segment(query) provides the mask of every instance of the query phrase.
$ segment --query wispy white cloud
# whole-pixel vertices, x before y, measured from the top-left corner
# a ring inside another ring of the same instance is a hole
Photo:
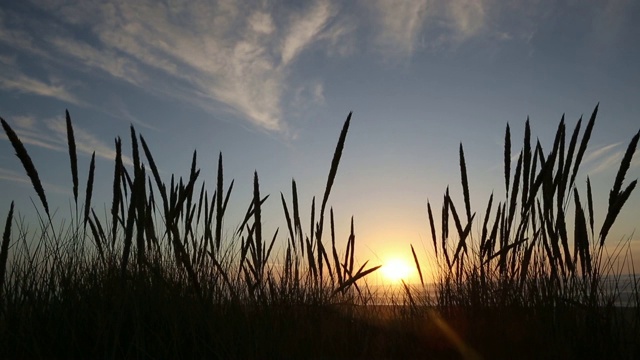
[[[292,99],[292,104],[294,108],[301,109],[306,109],[312,105],[324,104],[325,100],[324,93],[324,88],[321,82],[317,81],[312,81],[301,85],[296,88],[294,95]]]
[[[454,33],[454,37],[459,41],[464,40],[475,35],[482,30],[485,25],[486,15],[486,6],[484,1],[480,0],[457,0],[447,2],[449,6],[448,11],[451,21],[452,28]]]
[[[177,0],[169,3],[149,0],[137,1],[114,0],[107,3],[96,0],[71,5],[55,0],[33,1],[63,23],[89,31],[96,41],[81,40],[67,32],[53,34],[47,38],[48,44],[59,55],[89,70],[98,70],[154,92],[189,101],[209,111],[231,111],[245,117],[258,127],[272,131],[287,132],[287,124],[283,120],[282,99],[288,87],[288,77],[296,61],[305,49],[327,38],[324,33],[332,33],[334,40],[340,38],[340,23],[329,26],[337,11],[331,0],[319,0],[293,8],[250,1],[233,1]],[[27,44],[27,40],[11,42],[14,44]]]
[[[427,11],[431,2],[428,0],[376,0],[375,5],[380,26],[377,36],[378,45],[389,55],[393,56],[406,57],[412,55],[415,48],[426,19]]]
[[[606,155],[613,150],[618,147],[622,144],[622,142],[618,142],[616,143],[604,146],[590,152],[585,156],[584,161],[586,163],[596,160],[601,157]]]
[[[21,142],[26,145],[34,146],[49,150],[60,152],[64,152],[66,149],[66,144],[52,136],[50,131],[48,131],[43,127],[43,123],[38,121],[35,117],[27,115],[25,116],[16,116],[9,119],[9,123],[18,136]],[[3,131],[0,135],[0,139],[9,141]]]
[[[488,8],[487,1],[479,0],[452,0],[444,2],[429,0],[377,0],[375,4],[378,15],[379,28],[377,42],[387,56],[398,57],[410,57],[421,46],[440,46],[444,44],[457,44],[482,33],[486,26]],[[500,32],[494,37],[503,39],[511,37],[508,33]]]
[[[456,48],[465,42],[477,38],[485,38],[490,43],[498,43],[515,39],[519,41],[529,41],[533,31],[530,23],[522,24],[523,21],[518,21],[518,27],[512,26],[513,18],[525,20],[533,5],[517,3],[507,3],[490,0],[375,0],[374,5],[375,44],[386,58],[408,59],[417,51],[424,49]],[[363,6],[369,6],[372,2],[362,1]]]
[[[304,48],[316,38],[334,12],[329,1],[319,1],[310,9],[306,13],[297,15],[292,18],[291,24],[284,38],[281,53],[282,61],[281,65],[285,66],[295,59]]]
[[[272,17],[269,13],[261,11],[256,11],[250,15],[248,19],[248,23],[250,28],[257,33],[268,35],[272,34],[276,30],[274,22]]]
[[[331,57],[347,57],[353,55],[357,52],[357,38],[355,34],[357,29],[358,18],[349,13],[337,12],[340,14],[334,19],[332,19],[334,22],[318,35],[318,41],[325,43],[327,55]]]
[[[611,154],[604,155],[600,158],[592,162],[591,167],[589,171],[590,174],[596,174],[601,173],[608,170],[614,169],[619,166],[621,159],[622,161],[623,153],[622,151],[618,151]]]
[[[159,131],[160,129],[146,121],[142,120],[131,112],[121,98],[114,98],[110,103],[106,111],[107,114],[115,118],[119,118],[132,124],[156,131]]]
[[[26,115],[22,115],[24,116],[14,116],[12,120],[13,120],[14,124],[15,122],[19,128],[26,129],[33,129],[36,124],[37,120],[34,116]]]
[[[0,89],[8,91],[54,98],[66,102],[82,106],[82,102],[56,77],[50,76],[47,82],[35,77],[25,74],[19,65],[16,54],[9,55],[0,53],[0,65],[2,65],[2,71],[0,71]],[[19,48],[23,51],[43,58],[50,59],[49,54],[37,45],[35,38],[24,29],[11,27],[6,21],[11,16],[0,8],[0,43],[10,47]]]
[[[64,152],[65,150],[64,144],[58,142],[54,139],[52,139],[50,135],[40,131],[35,131],[31,129],[22,129],[17,126],[13,128],[23,144],[34,146],[42,148],[49,150],[60,152]],[[0,134],[0,139],[5,140],[9,140],[4,133]]]
[[[291,6],[282,2],[222,0],[175,0],[169,1],[147,0],[130,1],[126,0],[69,2],[61,0],[32,0],[31,4],[48,16],[37,21],[16,22],[0,10],[0,43],[29,52],[59,66],[105,75],[130,83],[154,94],[189,102],[215,115],[224,110],[239,115],[258,127],[270,131],[288,133],[289,125],[286,119],[287,104],[282,101],[294,96],[301,83],[293,83],[297,62],[307,49],[320,49],[328,56],[349,56],[359,54],[371,44],[382,54],[381,59],[407,59],[423,47],[448,43],[459,43],[490,32],[492,39],[502,41],[515,38],[509,29],[496,27],[491,16],[496,8],[508,7],[491,0],[381,0],[346,3],[335,0],[316,0]],[[29,92],[68,101],[80,101],[67,87],[55,82],[47,82],[25,75],[19,78],[2,76],[1,86],[6,90]],[[0,61],[9,62],[13,59],[1,54]],[[319,92],[307,92],[317,99]]]
[[[92,70],[95,69],[102,70],[110,75],[138,86],[142,86],[147,79],[138,69],[138,65],[128,58],[120,55],[110,50],[101,50],[82,42],[77,41],[71,38],[64,38],[57,36],[50,39],[50,43],[61,53],[68,57],[74,58],[82,65]]]
[[[8,24],[7,20],[11,17],[16,18],[15,14],[8,13],[0,8],[0,42],[12,47],[20,48],[22,50],[43,57],[48,57],[48,53],[36,45],[36,39],[24,29],[14,27],[15,24]]]
[[[613,144],[602,146],[597,149],[590,152],[586,155],[583,161],[589,168],[589,174],[595,174],[607,171],[617,171],[620,165],[620,163],[626,151],[626,147],[623,142],[618,142]],[[638,156],[634,156],[629,168],[634,169],[640,167],[640,160]]]
[[[46,83],[35,78],[26,75],[22,73],[10,73],[8,74],[0,75],[0,88],[11,91],[16,91],[22,93],[32,94],[47,97],[55,98],[73,104],[80,105],[83,103],[63,85],[55,82]]]
[[[0,179],[25,185],[30,185],[31,183],[28,177],[27,176],[8,169],[5,169],[0,167]]]

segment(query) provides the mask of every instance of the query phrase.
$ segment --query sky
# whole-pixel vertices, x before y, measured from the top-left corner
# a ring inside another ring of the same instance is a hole
[[[235,179],[227,222],[230,229],[239,224],[252,196],[253,171],[258,171],[262,194],[270,194],[264,219],[266,231],[287,230],[280,201],[280,191],[291,202],[291,179],[296,179],[303,214],[309,214],[312,196],[322,197],[337,139],[348,113],[354,111],[336,181],[329,202],[336,214],[338,245],[345,246],[351,215],[355,220],[358,260],[382,263],[393,257],[411,258],[410,243],[425,257],[431,252],[426,201],[438,210],[448,184],[454,200],[462,207],[458,154],[459,143],[464,144],[473,211],[483,212],[492,191],[498,200],[504,199],[503,145],[506,123],[511,127],[514,155],[520,150],[526,118],[530,119],[533,137],[549,150],[562,114],[571,132],[581,115],[587,119],[599,102],[598,119],[576,185],[585,194],[587,173],[591,178],[596,204],[605,204],[619,163],[632,136],[640,129],[640,2],[628,0],[540,1],[455,0],[283,1],[116,0],[98,1],[24,0],[0,4],[0,115],[15,129],[31,154],[57,218],[68,216],[72,197],[64,118],[65,108],[70,112],[76,135],[82,185],[86,178],[91,152],[97,152],[95,207],[100,215],[108,208],[116,135],[123,138],[125,154],[130,154],[129,125],[146,138],[164,179],[188,175],[193,151],[197,149],[201,175],[213,192],[218,153],[222,152],[226,182]],[[16,202],[17,211],[28,216],[40,205],[4,133],[0,137],[0,216],[5,219],[11,200]],[[630,239],[629,245],[640,269],[639,191],[633,193],[608,239],[613,247],[621,239]],[[640,177],[640,156],[636,154],[625,183]],[[596,206],[596,227],[604,220],[604,206]]]

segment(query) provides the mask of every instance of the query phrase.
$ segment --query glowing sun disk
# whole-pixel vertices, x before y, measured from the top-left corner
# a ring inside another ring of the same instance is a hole
[[[394,282],[398,282],[402,280],[406,280],[410,273],[411,269],[404,260],[397,259],[393,259],[388,261],[387,261],[381,269],[382,272],[387,279]]]

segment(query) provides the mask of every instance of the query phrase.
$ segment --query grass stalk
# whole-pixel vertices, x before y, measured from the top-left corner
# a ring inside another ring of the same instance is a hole
[[[37,171],[30,156],[17,135],[7,122],[2,118],[0,116],[0,122],[1,122],[5,132],[13,147],[16,155],[21,162],[27,174],[31,181],[32,185],[38,196],[50,221],[51,219],[47,199]]]

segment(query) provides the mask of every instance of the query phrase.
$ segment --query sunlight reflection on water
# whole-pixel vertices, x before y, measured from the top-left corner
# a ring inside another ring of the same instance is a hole
[[[605,293],[600,295],[602,301],[599,303],[611,303],[617,307],[635,307],[640,301],[640,291],[637,287],[640,283],[640,277],[637,278],[632,275],[611,275],[602,277],[602,289]],[[371,286],[374,305],[408,305],[409,301],[406,289],[401,285],[383,285]],[[418,304],[429,304],[434,305],[436,302],[437,288],[436,284],[427,284],[424,288],[419,284],[412,284],[407,286],[409,287],[413,300]]]

